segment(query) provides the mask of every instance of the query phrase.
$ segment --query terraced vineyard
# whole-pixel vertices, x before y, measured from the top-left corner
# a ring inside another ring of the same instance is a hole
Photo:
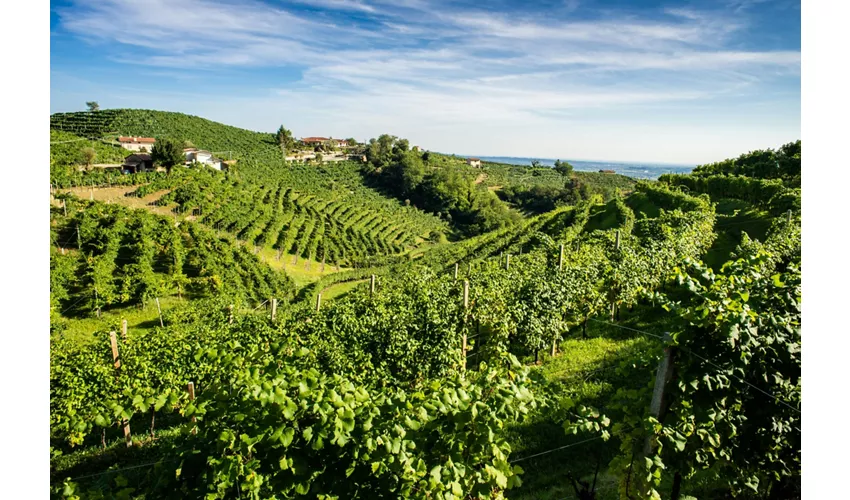
[[[51,213],[51,309],[61,316],[73,317],[97,314],[107,309],[149,302],[159,297],[174,296],[182,297],[229,296],[241,301],[260,302],[274,296],[284,300],[293,296],[293,283],[284,275],[273,271],[245,249],[199,225],[187,222],[177,224],[170,218],[153,215],[144,210],[130,210],[119,206],[65,198],[65,208],[53,207]]]
[[[369,188],[357,164],[345,161],[328,167],[284,163],[271,135],[239,130],[180,114],[127,110],[50,117],[53,126],[86,136],[109,132],[176,137],[213,150],[233,149],[237,164],[223,173],[204,167],[179,168],[166,175],[138,177],[122,198],[174,213],[169,216],[61,195],[51,208],[51,496],[58,498],[443,498],[447,499],[562,498],[676,498],[680,493],[705,498],[754,495],[792,498],[800,480],[801,364],[799,190],[779,179],[669,177],[658,183],[627,183],[535,216],[513,217],[498,229],[459,241],[449,222]],[[158,297],[169,297],[179,303],[151,325],[118,339],[116,320]],[[298,290],[287,275],[306,265],[346,266]],[[758,239],[718,226],[744,210],[759,215]],[[420,154],[400,146],[369,167],[383,175]],[[111,322],[89,323],[88,342],[64,333],[67,324],[113,313]],[[664,383],[663,412],[653,404],[665,360],[675,366],[675,382]],[[330,300],[320,292],[337,283],[347,292]],[[99,174],[83,173],[84,185],[110,183]],[[454,177],[458,193],[469,187],[465,174]],[[712,270],[700,261],[710,254],[716,264]],[[476,214],[475,207],[465,206],[453,213]],[[273,297],[280,308],[263,307]]]
[[[83,134],[96,135],[109,129],[124,134],[176,137],[213,151],[229,152],[227,156],[239,159],[236,167],[226,175],[207,169],[180,170],[179,175],[158,178],[140,187],[133,195],[141,197],[160,190],[171,190],[161,199],[162,204],[177,202],[182,212],[197,214],[201,222],[209,227],[228,232],[251,246],[276,250],[280,259],[291,254],[293,265],[301,258],[341,266],[365,266],[372,257],[402,254],[450,231],[445,221],[388,198],[363,184],[356,163],[340,162],[330,166],[311,166],[284,162],[271,135],[252,132],[181,114],[141,110],[107,110],[93,113],[56,114],[51,116],[51,127]]]
[[[341,188],[309,193],[299,192],[283,179],[260,184],[244,181],[210,170],[189,169],[180,176],[161,180],[141,187],[128,195],[142,196],[165,189],[171,190],[158,200],[159,204],[176,203],[179,211],[197,215],[197,220],[211,228],[228,232],[249,246],[277,250],[279,259],[291,255],[296,265],[299,257],[338,266],[363,266],[371,257],[402,254],[420,245],[433,232],[447,231],[445,224],[412,208],[394,205],[392,201],[379,199],[369,204],[367,196],[351,197]]]

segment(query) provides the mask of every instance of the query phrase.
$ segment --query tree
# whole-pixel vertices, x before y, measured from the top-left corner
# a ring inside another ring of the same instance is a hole
[[[90,169],[96,157],[96,152],[94,148],[90,147],[86,147],[81,150],[82,158],[84,164],[87,170]]]
[[[573,171],[573,166],[567,162],[561,162],[560,160],[556,160],[554,170],[563,176],[568,178],[572,175]]]
[[[354,146],[358,146],[359,144],[356,139],[352,138],[348,138],[347,140],[346,138],[347,145],[352,147]]]
[[[287,150],[293,149],[292,148],[296,142],[292,135],[292,132],[281,125],[275,135],[281,149],[282,154],[285,158]]]
[[[540,162],[537,160],[532,160],[531,162],[531,166],[534,168],[538,168],[540,166]]]
[[[161,139],[156,141],[151,151],[151,156],[155,165],[165,167],[169,174],[173,166],[184,163],[185,159],[182,146],[183,142],[171,139]]]
[[[323,157],[321,153],[316,153],[315,158],[316,162],[318,163],[322,163]]]
[[[88,111],[92,112],[93,111],[97,111],[99,110],[99,106],[98,102],[94,101],[89,101],[85,103],[88,108]]]

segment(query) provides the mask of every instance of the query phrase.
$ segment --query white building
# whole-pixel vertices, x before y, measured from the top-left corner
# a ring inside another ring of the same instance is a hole
[[[196,148],[184,148],[185,161],[187,165],[195,162],[207,165],[217,170],[222,170],[224,163],[221,159],[215,158],[211,152],[204,150],[199,150]]]
[[[480,168],[481,166],[481,160],[477,158],[468,158],[466,161],[467,164],[473,167]]]
[[[156,141],[154,138],[138,137],[131,136],[129,137],[119,137],[118,141],[121,147],[132,151],[141,152],[150,152],[152,149]]]

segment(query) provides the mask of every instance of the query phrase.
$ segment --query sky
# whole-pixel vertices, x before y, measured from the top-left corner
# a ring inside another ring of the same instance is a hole
[[[282,124],[299,136],[353,137],[361,141],[385,133],[403,137],[424,149],[456,154],[667,163],[697,165],[800,139],[800,2],[780,0],[625,1],[613,0],[505,1],[346,0],[242,1],[178,0],[72,0],[51,2],[51,113],[84,110],[86,101],[96,100],[102,108],[134,108],[178,111],[253,130],[272,132]]]

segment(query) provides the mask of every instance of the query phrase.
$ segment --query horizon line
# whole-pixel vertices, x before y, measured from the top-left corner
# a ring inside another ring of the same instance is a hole
[[[603,163],[615,163],[637,165],[660,165],[681,167],[694,168],[700,164],[695,163],[691,164],[653,161],[629,161],[611,160],[589,159],[565,159],[557,158],[558,160],[563,161]],[[438,154],[480,158],[480,159],[493,158],[518,159],[541,160],[555,161],[556,158],[546,158],[542,157],[524,156],[488,155],[465,155],[454,153],[445,153],[434,151]]]

